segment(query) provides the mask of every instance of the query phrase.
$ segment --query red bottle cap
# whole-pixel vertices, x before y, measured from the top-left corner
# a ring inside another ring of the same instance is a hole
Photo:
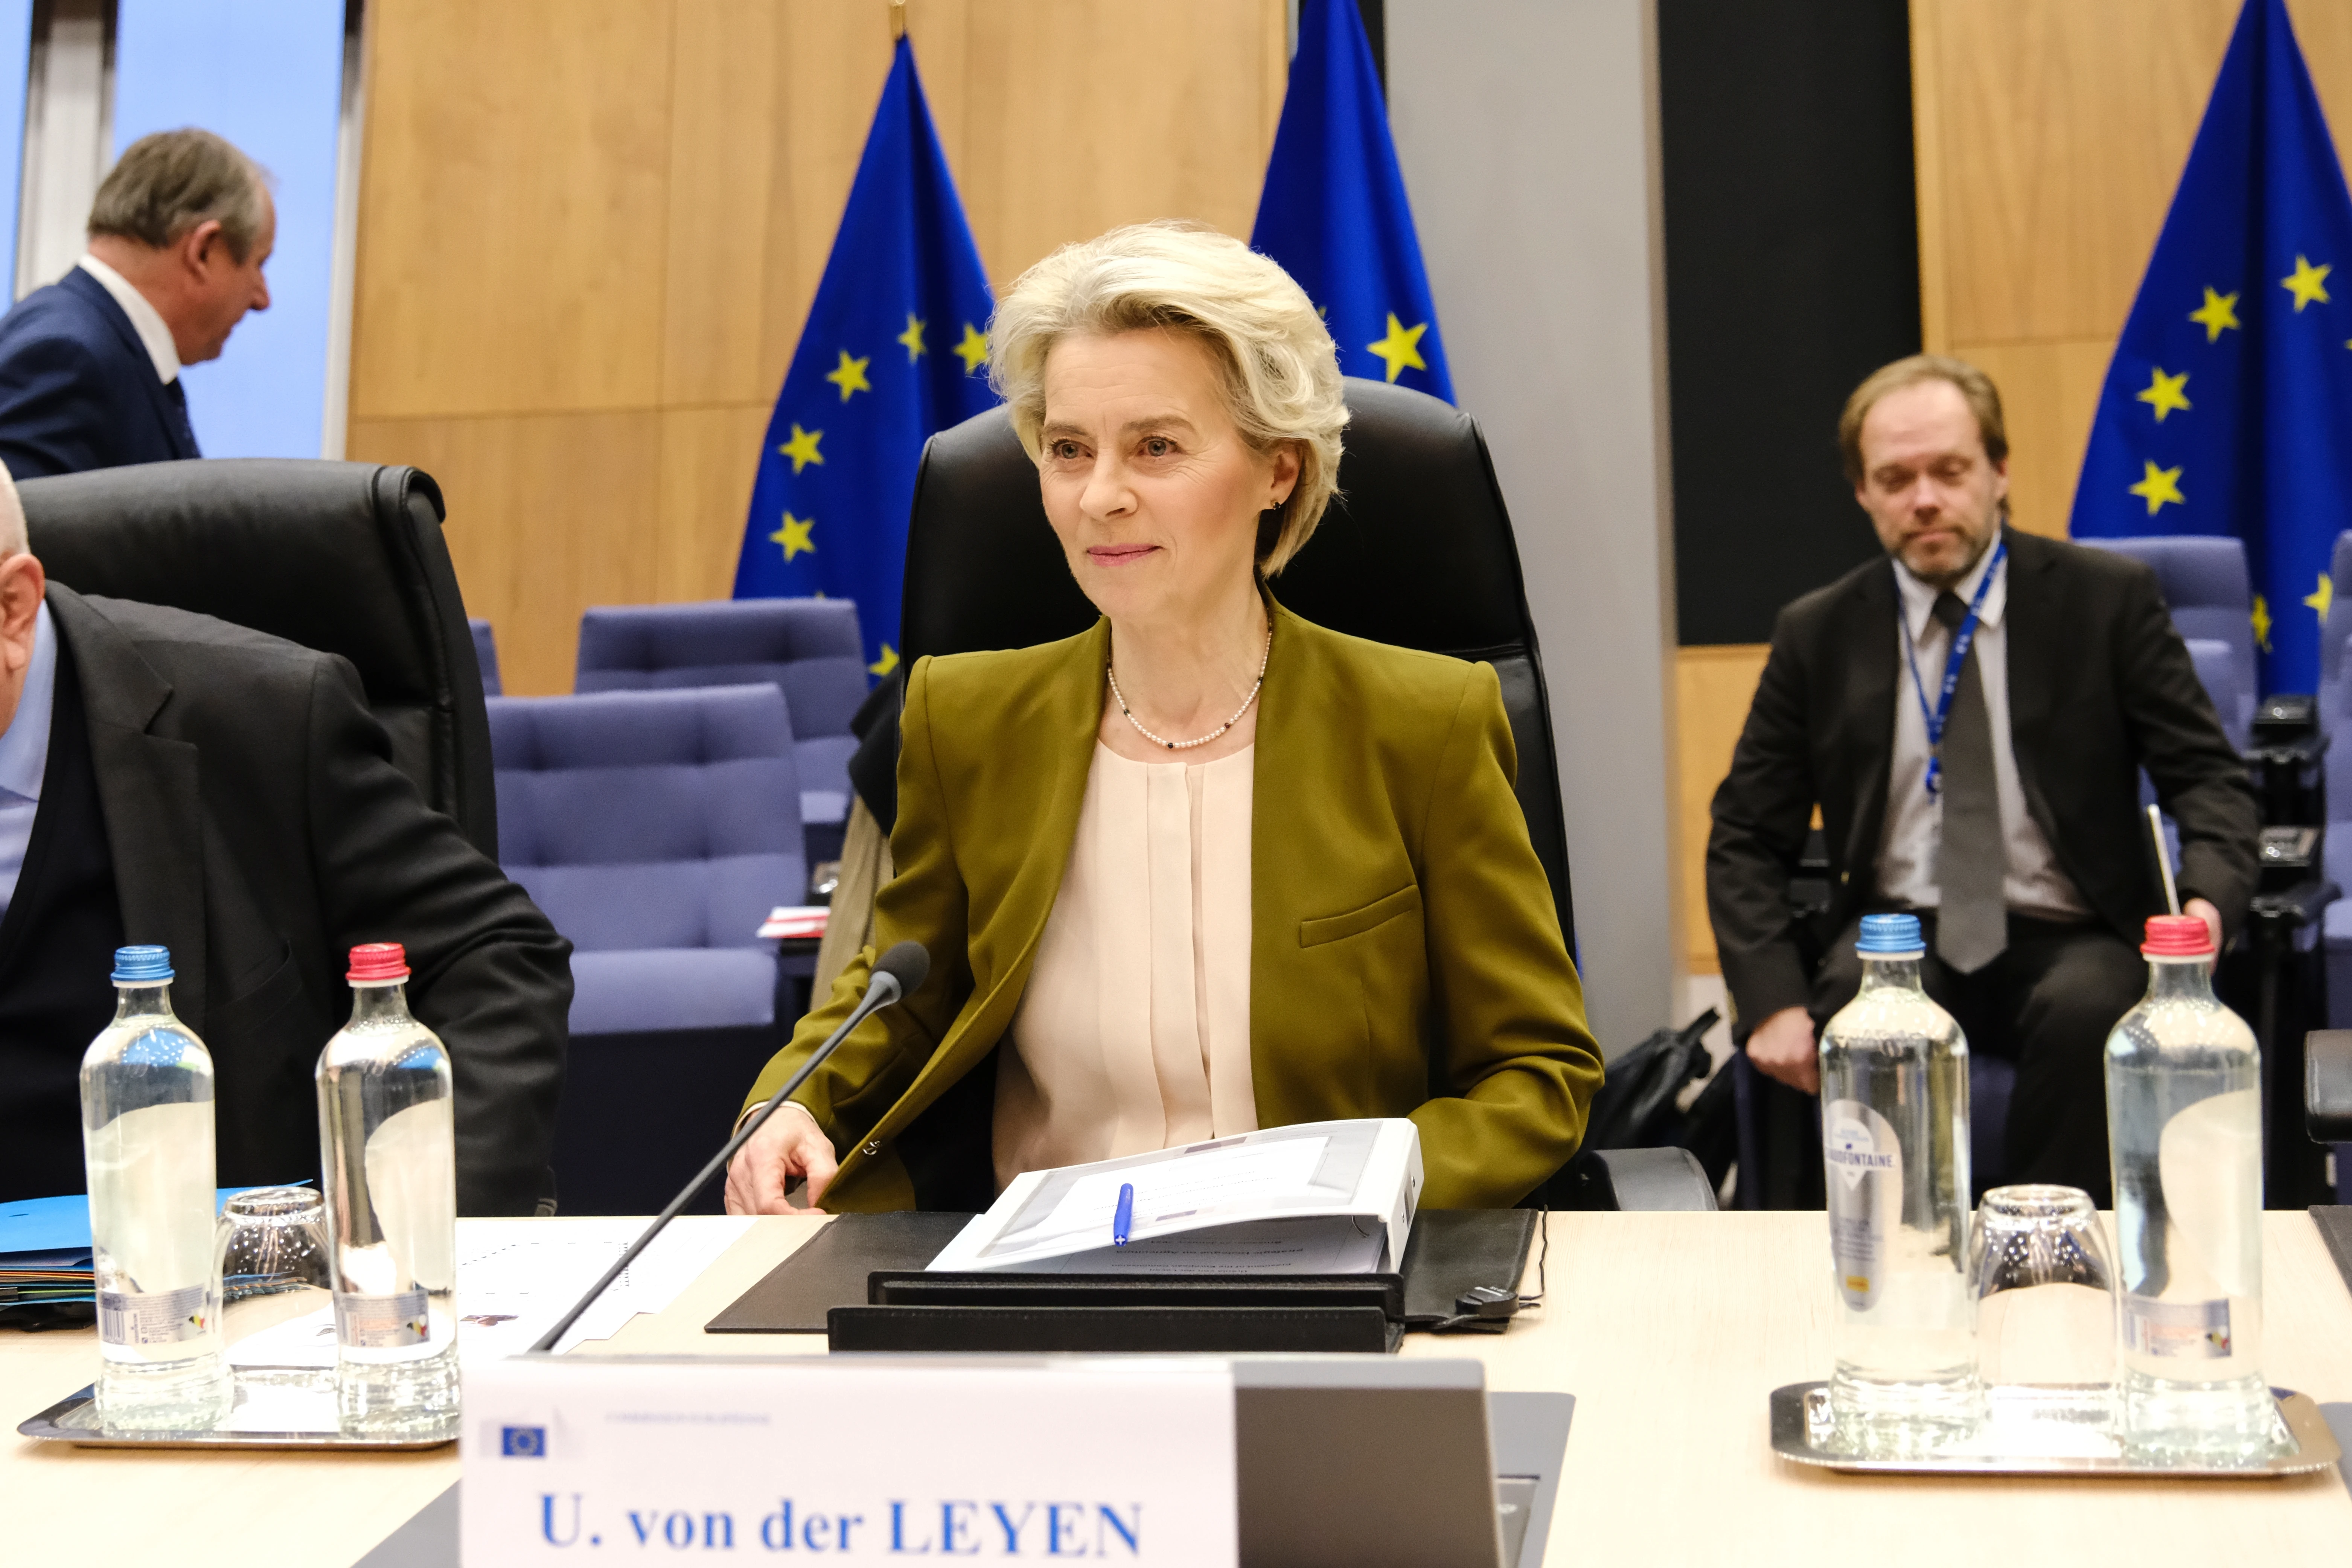
[[[2204,921],[2200,917],[2182,915],[2152,916],[2147,921],[2143,954],[2149,957],[2172,958],[2210,957],[2215,952],[2210,933]]]
[[[405,963],[404,946],[398,943],[367,943],[355,946],[351,950],[348,981],[352,984],[378,984],[405,981],[411,973]]]

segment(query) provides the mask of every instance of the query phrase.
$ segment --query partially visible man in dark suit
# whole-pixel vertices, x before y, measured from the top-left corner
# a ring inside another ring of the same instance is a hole
[[[15,485],[0,474],[0,1199],[81,1192],[85,1186],[77,1078],[83,1049],[113,1016],[110,956],[124,942],[165,944],[175,969],[174,1010],[205,1041],[215,1063],[218,1177],[225,1185],[278,1183],[314,1175],[320,1160],[313,1072],[324,1041],[350,1015],[347,950],[361,942],[396,941],[407,948],[411,1009],[446,1041],[454,1065],[459,1212],[530,1215],[545,1200],[572,989],[567,944],[521,890],[425,802],[393,762],[391,743],[347,661],[205,616],[53,585],[30,552]]]
[[[1973,365],[1923,354],[1883,367],[1852,395],[1839,428],[1847,474],[1888,555],[1783,609],[1730,772],[1714,796],[1707,897],[1726,981],[1755,1067],[1795,1089],[1818,1091],[1816,1032],[1858,989],[1854,939],[1864,912],[1917,910],[1927,934],[1927,989],[1959,1020],[1973,1050],[2015,1060],[2018,1075],[2006,1125],[2005,1180],[2074,1184],[2106,1204],[2110,1189],[2103,1071],[2105,1035],[2143,993],[2142,922],[2165,905],[2137,790],[2144,768],[2179,832],[2182,904],[2223,939],[2242,921],[2255,885],[2258,814],[2253,795],[2147,568],[2126,558],[2006,528],[2007,442],[1997,389]],[[1831,951],[1809,967],[1787,893],[1817,805],[1831,861]],[[1939,735],[1932,743],[1949,655],[1963,630],[1971,633]]]
[[[262,171],[229,142],[205,131],[184,130],[150,135],[129,147],[97,192],[89,221],[89,250],[60,281],[32,291],[0,321],[0,461],[19,479],[128,464],[200,457],[180,379],[183,367],[218,357],[231,331],[248,310],[266,310],[270,302],[263,270],[274,247],[276,214]]]

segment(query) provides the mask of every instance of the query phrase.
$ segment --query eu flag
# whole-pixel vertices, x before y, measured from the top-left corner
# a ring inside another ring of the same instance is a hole
[[[920,453],[929,436],[994,405],[985,376],[991,291],[938,141],[908,41],[900,39],[840,226],[767,431],[736,574],[735,598],[822,595],[855,599],[874,673],[887,674],[896,663],[907,527]]]
[[[2077,489],[2071,526],[2074,535],[2233,534],[2245,541],[2256,596],[2253,616],[2264,690],[2315,690],[2320,636],[2331,597],[2328,570],[2334,539],[2352,520],[2352,201],[2283,0],[2246,0],[2178,191],[2107,374]]]
[[[1382,91],[1355,0],[1302,0],[1298,43],[1250,243],[1293,276],[1322,312],[1336,343],[1341,373],[1411,386],[1452,402],[1453,393],[1411,211],[1388,126]]]

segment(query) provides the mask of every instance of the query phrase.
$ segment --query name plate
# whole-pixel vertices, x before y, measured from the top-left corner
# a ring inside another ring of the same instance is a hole
[[[570,1356],[491,1362],[464,1369],[462,1562],[474,1565],[763,1558],[871,1563],[935,1559],[1234,1566],[1237,1561],[1234,1397],[1231,1365],[1213,1359],[1072,1358],[1032,1362],[822,1358],[761,1362]]]

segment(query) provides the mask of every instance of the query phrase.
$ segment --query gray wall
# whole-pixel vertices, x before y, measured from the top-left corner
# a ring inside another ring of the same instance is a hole
[[[1651,0],[1386,0],[1390,113],[1459,402],[1482,422],[1513,517],[1550,687],[1580,944],[1594,1029],[1613,1055],[1679,1011],[1672,710],[1675,624],[1664,394],[1664,321],[1656,176],[1655,47]]]

